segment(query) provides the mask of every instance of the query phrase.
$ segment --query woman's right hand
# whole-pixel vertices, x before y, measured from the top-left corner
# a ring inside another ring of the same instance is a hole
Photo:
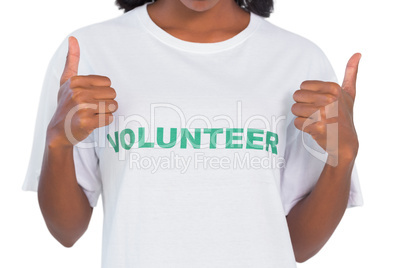
[[[69,37],[69,44],[68,53],[64,70],[60,80],[60,88],[58,94],[58,104],[55,112],[47,128],[47,143],[57,146],[72,146],[83,140],[92,133],[93,129],[108,125],[113,121],[113,117],[112,113],[116,111],[118,107],[118,103],[114,100],[116,96],[116,92],[111,86],[111,81],[108,77],[95,75],[81,76],[77,75],[80,56],[80,50],[78,42],[75,37]]]

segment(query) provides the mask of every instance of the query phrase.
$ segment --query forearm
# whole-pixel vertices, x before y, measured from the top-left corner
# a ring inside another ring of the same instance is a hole
[[[38,199],[41,210],[47,226],[52,235],[62,244],[67,247],[71,247],[82,235],[86,231],[92,213],[92,209],[85,194],[77,182],[74,165],[73,154],[73,146],[58,146],[55,142],[47,141],[45,148],[41,174],[38,189]]]
[[[323,247],[337,227],[347,207],[350,189],[351,179],[351,174],[354,163],[354,157],[346,159],[339,159],[339,163],[336,167],[326,164],[313,191],[305,198],[296,204],[289,213],[287,217],[288,224],[293,247],[296,259],[299,263],[305,261],[313,256]]]

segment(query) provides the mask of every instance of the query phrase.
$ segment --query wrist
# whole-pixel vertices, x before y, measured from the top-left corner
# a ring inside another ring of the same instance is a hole
[[[357,156],[357,150],[356,150],[349,148],[346,150],[338,150],[338,152],[336,155],[332,154],[328,154],[328,155],[326,163],[334,167],[341,166],[345,167],[350,166],[348,167],[353,167],[355,160]]]
[[[356,159],[358,152],[358,148],[359,146],[357,142],[354,146],[351,145],[339,148],[339,158],[340,160],[349,161],[347,162],[353,161]]]
[[[50,129],[48,128],[46,135],[46,141],[45,143],[48,148],[67,148],[65,149],[71,148],[74,146],[69,140],[64,137],[57,132],[52,129]]]

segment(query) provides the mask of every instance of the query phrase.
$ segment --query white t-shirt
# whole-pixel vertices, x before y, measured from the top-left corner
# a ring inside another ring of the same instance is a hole
[[[82,28],[72,33],[78,40],[81,48],[80,75],[93,74],[109,76],[117,93],[118,109],[112,124],[95,130],[88,138],[74,147],[74,158],[77,180],[87,195],[91,206],[95,206],[101,194],[104,212],[102,268],[137,267],[149,268],[164,267],[184,268],[227,267],[296,267],[285,217],[293,206],[313,188],[324,166],[326,154],[309,135],[295,128],[290,108],[293,103],[292,94],[304,80],[337,81],[333,70],[325,55],[315,44],[304,38],[275,26],[260,16],[251,12],[251,20],[246,29],[230,39],[214,43],[195,43],[176,38],[157,26],[147,14],[147,3],[114,19]],[[44,83],[37,118],[32,153],[23,189],[36,191],[40,172],[47,126],[56,108],[60,77],[64,67],[68,44],[66,38],[51,60]],[[348,207],[363,205],[357,174],[354,167]]]

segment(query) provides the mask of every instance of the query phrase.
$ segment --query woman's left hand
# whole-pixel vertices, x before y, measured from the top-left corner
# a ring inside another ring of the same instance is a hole
[[[353,108],[356,92],[356,85],[358,66],[361,57],[361,53],[356,53],[350,59],[347,65],[345,75],[342,86],[332,82],[314,81],[305,81],[300,85],[300,89],[295,91],[293,98],[296,102],[291,109],[292,113],[297,116],[294,121],[296,128],[311,135],[316,142],[328,153],[327,163],[333,166],[337,166],[339,157],[346,160],[354,160],[357,154],[358,148],[358,140],[353,121]]]

